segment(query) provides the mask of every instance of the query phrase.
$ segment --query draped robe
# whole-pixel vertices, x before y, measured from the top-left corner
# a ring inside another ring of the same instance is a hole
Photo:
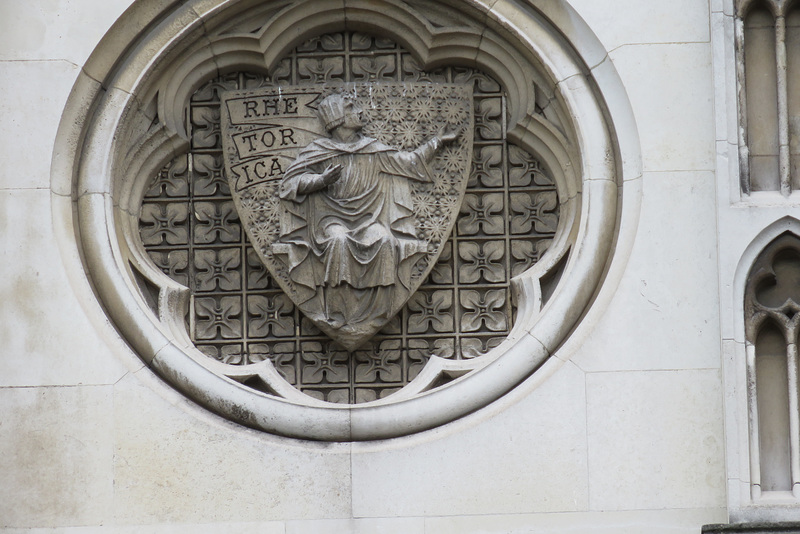
[[[280,238],[273,244],[273,252],[287,264],[289,276],[298,292],[300,308],[307,314],[314,309],[320,313],[314,318],[341,327],[342,323],[367,322],[385,315],[398,299],[407,299],[412,268],[418,258],[426,252],[426,244],[417,238],[409,180],[431,182],[431,176],[427,165],[438,145],[435,137],[412,152],[399,151],[367,136],[352,142],[341,142],[328,138],[319,138],[304,148],[285,173],[280,189],[282,205]],[[341,173],[338,180],[325,187],[321,174],[330,165],[341,165]]]

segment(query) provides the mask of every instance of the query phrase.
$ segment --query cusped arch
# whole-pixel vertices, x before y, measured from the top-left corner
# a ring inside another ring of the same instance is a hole
[[[773,18],[784,15],[786,2],[779,0],[741,0],[737,6],[737,16],[742,19],[744,19],[753,11],[759,9],[763,9],[769,12]]]
[[[425,69],[433,69],[445,63],[476,68],[494,76],[509,94],[509,137],[524,145],[530,144],[550,167],[564,174],[566,179],[559,181],[561,199],[573,198],[580,189],[580,181],[575,177],[578,172],[599,174],[608,158],[606,153],[585,153],[582,160],[580,148],[571,144],[575,132],[559,130],[570,128],[570,119],[563,105],[553,105],[555,100],[578,90],[589,90],[580,83],[585,69],[568,62],[568,57],[553,58],[551,64],[539,60],[557,52],[564,56],[552,35],[542,32],[536,41],[529,41],[530,50],[518,45],[512,50],[508,45],[509,40],[493,30],[481,27],[475,22],[454,28],[438,28],[400,2],[389,0],[380,4],[364,0],[350,1],[343,9],[340,1],[315,2],[312,16],[302,5],[290,5],[280,10],[256,32],[237,31],[222,23],[215,24],[214,19],[195,22],[207,29],[204,39],[196,45],[180,52],[173,51],[160,61],[151,76],[163,76],[163,82],[149,85],[140,98],[150,118],[156,116],[176,146],[187,139],[184,111],[191,95],[207,80],[222,73],[240,70],[271,73],[287,52],[305,39],[331,31],[361,31],[386,36],[406,47]],[[575,87],[559,96],[555,85],[568,78]],[[138,169],[130,168],[127,174],[137,174]],[[591,135],[608,135],[594,130]],[[545,114],[552,115],[551,120],[542,119]]]
[[[786,217],[772,224],[758,235],[746,250],[739,267],[736,286],[741,292],[741,319],[737,322],[742,326],[743,346],[738,363],[746,377],[746,397],[749,427],[750,482],[752,499],[758,499],[766,492],[797,491],[800,486],[800,443],[798,439],[797,352],[798,335],[800,331],[800,292],[796,284],[800,270],[800,221],[792,217]]]
[[[733,279],[733,289],[734,301],[738,306],[733,311],[739,319],[735,321],[734,337],[737,341],[744,342],[746,338],[744,317],[745,317],[744,303],[747,295],[748,285],[752,271],[758,260],[776,239],[785,234],[794,236],[800,240],[800,220],[791,216],[784,216],[768,225],[752,239],[742,253],[736,268]]]

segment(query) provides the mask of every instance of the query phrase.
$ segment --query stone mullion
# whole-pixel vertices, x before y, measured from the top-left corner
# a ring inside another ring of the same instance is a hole
[[[189,308],[189,335],[191,340],[196,344],[195,293],[194,270],[193,238],[194,220],[193,192],[194,170],[194,156],[193,137],[194,133],[191,118],[192,103],[191,102],[185,115],[185,129],[189,136],[190,146],[189,152],[187,155],[187,203],[188,207],[187,224],[187,272],[188,286],[190,291]]]
[[[408,383],[409,355],[409,339],[407,329],[408,314],[405,305],[400,311],[400,349],[401,383],[404,384]],[[403,82],[403,66],[402,57],[403,55],[401,47],[397,46],[394,51],[395,61],[395,80],[399,82]]]
[[[351,63],[351,50],[353,33],[348,32],[343,32],[343,51],[338,54],[343,55],[344,61],[343,60],[344,68],[344,82],[347,83],[352,81]],[[351,392],[351,399],[354,399],[354,388]]]
[[[298,58],[308,57],[311,58],[325,58],[341,56],[344,54],[344,50],[337,51],[326,51],[304,52],[295,53]],[[374,51],[365,50],[361,51],[355,52],[355,54],[367,55],[376,53]],[[388,53],[391,51],[387,50],[381,53]]]
[[[797,374],[798,370],[797,363],[798,353],[796,341],[796,332],[792,328],[787,334],[787,367],[789,406],[790,463],[792,487],[792,492],[795,497],[800,497],[800,415],[798,403],[798,378]]]
[[[297,78],[298,66],[298,55],[295,49],[293,49],[290,54],[291,82],[296,85],[298,82]]]
[[[759,422],[757,400],[756,367],[756,348],[754,342],[746,341],[745,345],[746,355],[746,377],[748,405],[751,424],[749,434],[751,451],[750,460],[751,499],[756,500],[761,497],[761,468],[760,461],[761,457],[758,428]]]
[[[734,23],[734,28],[736,48],[735,52],[736,56],[736,66],[738,83],[737,86],[737,97],[739,112],[739,124],[738,137],[739,153],[740,185],[743,195],[750,195],[751,189],[749,147],[747,116],[747,99],[745,79],[745,42],[744,20],[740,17],[736,17]]]
[[[775,18],[775,41],[776,51],[778,118],[779,158],[779,168],[781,193],[788,197],[791,193],[789,141],[788,87],[787,76],[786,44],[785,40],[786,32],[785,18],[782,14]]]
[[[453,281],[453,303],[454,347],[454,359],[459,360],[463,359],[461,347],[462,331],[461,319],[463,312],[461,305],[459,286],[461,285],[460,276],[460,262],[459,243],[461,241],[457,223],[453,226],[452,237]],[[448,82],[452,81],[453,75],[453,69],[448,67]],[[474,162],[470,162],[470,174],[473,170]],[[455,216],[460,218],[460,212]],[[474,155],[474,145],[473,147],[473,157]],[[468,193],[471,190],[467,189]]]
[[[295,369],[296,387],[300,388],[302,384],[301,368],[302,369],[301,345],[300,341],[301,337],[301,323],[302,319],[298,308],[295,305],[293,309],[294,329],[294,335],[292,338],[294,349],[294,353],[293,364]]]
[[[399,82],[403,82],[403,74],[402,53],[402,49],[398,46],[395,50],[395,80]]]

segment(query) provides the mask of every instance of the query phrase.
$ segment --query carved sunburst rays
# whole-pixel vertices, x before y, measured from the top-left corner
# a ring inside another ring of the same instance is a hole
[[[413,149],[423,141],[436,133],[442,125],[458,126],[465,123],[469,118],[469,114],[462,104],[463,94],[455,87],[430,84],[419,84],[415,89],[405,88],[396,84],[374,84],[359,91],[359,97],[372,103],[363,110],[366,121],[365,133],[387,144],[404,149]],[[460,161],[457,168],[451,164],[447,170],[458,172],[464,168]],[[452,154],[460,150],[450,150]],[[410,98],[412,90],[414,99]]]
[[[276,185],[268,182],[254,186],[243,191],[240,201],[243,213],[247,214],[247,222],[256,243],[273,242],[278,237],[280,230],[279,213],[280,201]]]
[[[429,241],[429,248],[437,248],[439,243],[447,239],[449,235],[449,221],[451,212],[458,209],[460,203],[458,195],[443,192],[440,187],[435,187],[433,192],[427,194],[423,193],[415,193],[413,198],[415,211],[417,215],[419,238]]]

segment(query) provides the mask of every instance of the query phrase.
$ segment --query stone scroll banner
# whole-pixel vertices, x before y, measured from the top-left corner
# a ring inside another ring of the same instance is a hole
[[[402,307],[432,269],[454,225],[467,184],[472,156],[473,114],[471,86],[456,84],[406,83],[377,83],[322,86],[287,86],[223,93],[221,114],[225,167],[235,206],[249,238],[267,269],[292,301],[315,325],[349,351],[355,349],[382,328]]]

